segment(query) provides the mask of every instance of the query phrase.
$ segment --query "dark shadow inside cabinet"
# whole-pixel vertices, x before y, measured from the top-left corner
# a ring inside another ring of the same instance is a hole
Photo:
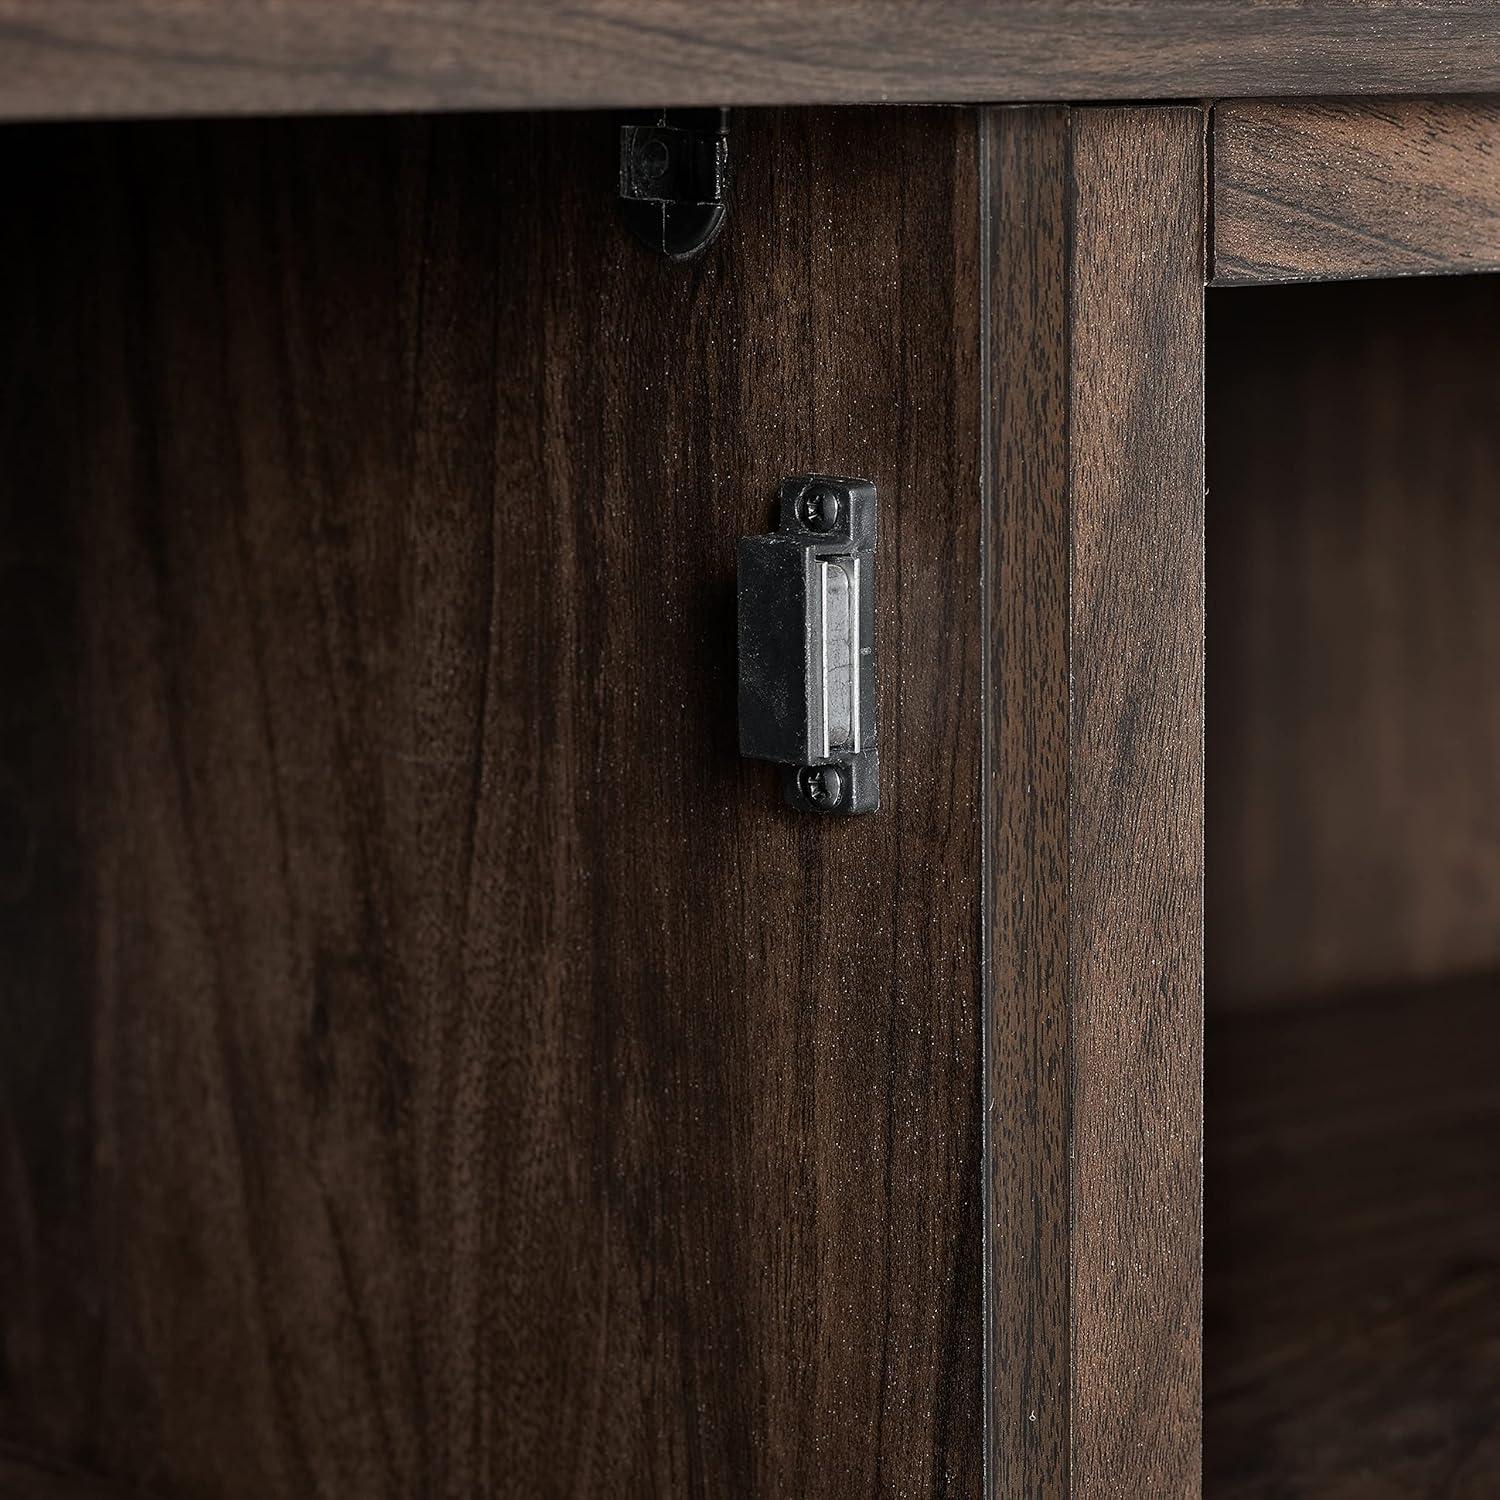
[[[1214,1500],[1266,1497],[1475,1497],[1500,1494],[1500,277],[1470,277],[1210,292],[1208,311],[1208,575],[1205,1493]]]

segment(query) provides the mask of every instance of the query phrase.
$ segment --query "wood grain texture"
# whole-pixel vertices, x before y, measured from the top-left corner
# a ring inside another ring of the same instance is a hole
[[[152,1500],[145,1491],[136,1488],[109,1484],[71,1470],[60,1469],[52,1463],[0,1447],[0,1500]]]
[[[1208,1036],[1205,1286],[1205,1480],[1213,1500],[1259,1500],[1302,1495],[1338,1500],[1481,1500],[1500,1491],[1500,1118],[1500,983],[1492,978],[1372,995],[1346,995],[1332,1008],[1210,1017]]]
[[[1225,284],[1389,276],[1482,270],[1500,266],[1500,101],[1493,99],[1389,99],[1306,101],[1232,100],[1213,109],[1213,280]]]
[[[1500,678],[1500,395],[1494,357],[1500,345],[1500,280],[1478,277],[1209,294],[1209,887],[1209,989],[1219,1005],[1248,1006],[1500,968],[1500,698],[1490,689]]]
[[[0,907],[1,1432],[101,1471],[195,1500],[504,1495],[979,1496],[981,1484],[980,636],[980,587],[977,142],[972,112],[760,114],[741,125],[734,215],[718,247],[695,267],[668,267],[623,235],[613,216],[610,123],[591,117],[27,130],[7,137],[0,457],[7,570],[3,760],[24,838]],[[880,487],[881,814],[837,823],[785,811],[771,769],[739,760],[735,730],[734,539],[769,527],[778,478],[804,467],[868,474]]]
[[[987,1039],[990,1226],[987,1315],[990,1350],[990,1446],[993,1493],[1055,1497],[1069,1493],[1071,1104],[1067,922],[1069,741],[1065,683],[1068,670],[1068,215],[1071,114],[1056,109],[988,112],[985,118],[989,222],[986,322],[986,619],[988,624],[986,801],[988,958],[992,991]]]
[[[1199,1493],[1199,1264],[1201,1175],[1203,571],[1203,115],[1189,108],[1120,110],[991,111],[986,119],[991,192],[988,409],[988,701],[989,932],[993,995],[989,1026],[991,1461],[997,1494],[1188,1497]]]
[[[1353,93],[1442,93],[1500,91],[1500,3],[1484,0],[1308,0],[1297,4],[1247,4],[1234,0],[935,0],[919,5],[845,0],[574,0],[346,0],[334,6],[319,0],[48,0],[0,0],[0,113],[12,118],[140,115],[798,103],[1082,100]]]

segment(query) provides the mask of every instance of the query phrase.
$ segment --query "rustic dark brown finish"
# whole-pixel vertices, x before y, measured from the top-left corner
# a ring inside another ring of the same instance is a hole
[[[1067,910],[1069,737],[1066,693],[1068,544],[1067,391],[1069,378],[1067,220],[1072,115],[1059,109],[989,112],[985,116],[989,225],[987,328],[986,617],[989,639],[986,681],[986,814],[989,1001],[987,1118],[991,1217],[986,1310],[990,1348],[990,1451],[994,1490],[1049,1499],[1068,1494],[1070,1298],[1069,1015]]]
[[[986,117],[990,195],[987,492],[989,958],[993,990],[989,1026],[991,1457],[996,1494],[1186,1497],[1198,1493],[1201,994],[1203,537],[1202,302],[1203,116],[1193,109],[991,111]]]
[[[1384,276],[1480,270],[1500,266],[1500,101],[1489,99],[1229,101],[1213,110],[1213,279],[1224,284]]]
[[[1334,1009],[1209,1019],[1205,1385],[1205,1479],[1210,1500],[1265,1500],[1285,1496],[1482,1499],[1500,1490],[1500,1133],[1500,982],[1490,979],[1384,995],[1351,997]]]
[[[364,111],[561,106],[1143,98],[1500,90],[1500,4],[1487,0],[1309,0],[1296,4],[1246,4],[1238,0],[959,0],[881,6],[865,0],[574,0],[341,0],[282,0],[273,6],[256,0],[88,0],[0,0],[0,113],[14,117]]]
[[[1500,968],[1500,657],[1500,383],[1500,278],[1478,277],[1209,294],[1209,886],[1209,988],[1220,1003],[1240,1005]]]
[[[0,906],[0,1279],[5,1358],[0,1431],[106,1472],[198,1496],[979,1495],[981,1450],[980,671],[979,617],[977,139],[972,113],[760,114],[741,123],[734,217],[707,261],[671,268],[620,232],[610,199],[611,126],[595,118],[18,131],[6,138],[0,417],[7,806],[24,827]],[[869,474],[880,486],[882,813],[841,823],[782,809],[773,775],[735,752],[733,539],[766,528],[776,480],[799,467]]]
[[[0,1500],[152,1500],[145,1492],[136,1488],[108,1484],[70,1470],[60,1469],[48,1461],[0,1449]]]

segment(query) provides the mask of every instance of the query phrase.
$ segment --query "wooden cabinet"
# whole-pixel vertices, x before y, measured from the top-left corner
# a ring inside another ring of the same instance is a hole
[[[255,113],[259,119],[55,119],[0,128],[9,200],[0,254],[0,1495],[290,1496],[1227,1497],[1487,1495],[1499,1479],[1491,1303],[1500,1251],[1493,969],[1500,960],[1500,841],[1493,812],[1500,516],[1500,190],[1494,105],[1474,99],[1325,100],[1290,60],[1321,46],[1323,87],[1419,87],[1441,45],[1451,86],[1495,90],[1500,13],[1467,6],[1434,41],[1397,5],[1380,50],[1350,6],[1329,5],[1324,32],[1263,29],[1187,4],[1158,48],[1141,40],[1170,7],[1127,4],[1109,46],[1072,39],[1041,0],[1011,72],[982,6],[887,39],[891,86],[860,90],[838,40],[860,7],[760,17],[796,60],[748,63],[747,8],[708,7],[650,46],[609,7],[368,7],[321,19],[299,0],[277,10],[138,4],[128,40],[77,6],[0,41],[0,104],[17,116]],[[794,811],[736,741],[735,543],[769,528],[779,481],[800,471],[863,475],[876,484],[881,810],[849,819]],[[632,239],[616,211],[619,117],[517,107],[785,100],[733,111],[728,221],[702,257],[675,264]],[[341,118],[329,111],[444,106],[492,112]],[[835,103],[878,95],[940,104],[919,110]]]

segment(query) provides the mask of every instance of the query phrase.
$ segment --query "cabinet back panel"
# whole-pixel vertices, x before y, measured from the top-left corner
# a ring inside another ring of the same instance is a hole
[[[1208,315],[1208,991],[1219,1003],[1240,1004],[1450,976],[1500,966],[1500,365],[1500,277],[1210,292]]]
[[[0,520],[4,858],[0,893],[0,1436],[174,1496],[979,1495],[980,1444],[978,195],[974,116],[954,111],[745,115],[729,229],[703,262],[674,268],[634,244],[615,222],[612,125],[599,117],[13,130],[3,142],[8,205],[0,235]],[[734,539],[767,528],[782,473],[808,468],[865,474],[880,486],[882,810],[847,822],[785,811],[771,770],[739,760],[735,730]]]

